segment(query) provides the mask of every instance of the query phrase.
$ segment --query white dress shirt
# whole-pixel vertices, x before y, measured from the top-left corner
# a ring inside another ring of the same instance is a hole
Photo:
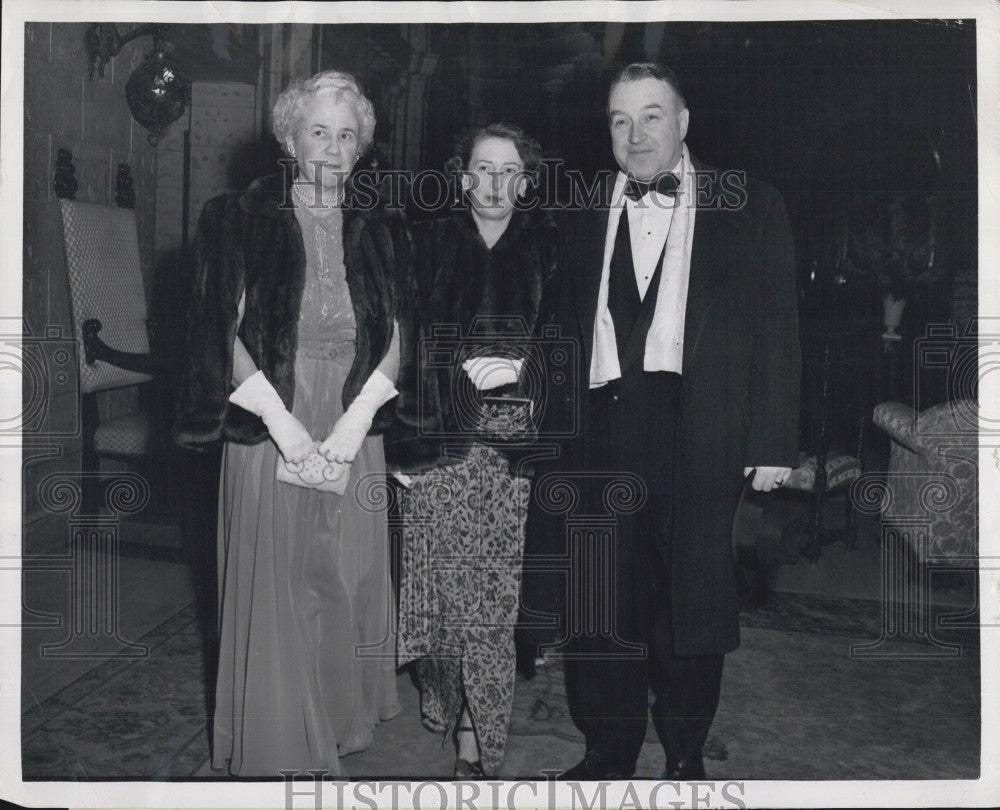
[[[695,218],[695,184],[687,148],[683,145],[681,158],[673,171],[681,181],[676,198],[652,191],[641,200],[633,201],[623,195],[628,176],[620,171],[613,189],[606,233],[604,259],[595,322],[590,387],[597,387],[621,376],[613,319],[608,308],[608,296],[610,263],[619,221],[623,208],[627,211],[633,261],[640,298],[644,299],[662,253],[663,261],[653,321],[647,334],[643,363],[644,370],[682,372],[683,336]]]

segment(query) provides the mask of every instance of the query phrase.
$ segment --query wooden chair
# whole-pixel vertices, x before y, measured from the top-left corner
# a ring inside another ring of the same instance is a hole
[[[855,401],[845,408],[837,407],[836,416],[846,419],[847,424],[856,428],[856,443],[854,447],[845,447],[842,440],[838,449],[833,425],[835,402],[839,405],[847,398],[856,398],[861,388],[851,385],[851,375],[846,372],[844,360],[850,340],[834,331],[805,336],[803,352],[808,359],[806,365],[813,372],[804,374],[804,441],[810,451],[799,452],[799,464],[782,487],[782,493],[796,493],[809,497],[809,515],[802,552],[812,563],[818,560],[824,546],[842,539],[850,549],[857,538],[857,518],[849,496],[849,488],[861,474],[861,457],[865,422]],[[844,522],[842,528],[828,529],[823,526],[824,507],[834,494],[842,494],[844,498]]]
[[[150,337],[134,210],[64,199],[59,200],[63,231],[73,330],[77,345],[82,425],[82,472],[83,508],[87,514],[95,514],[100,507],[99,459],[103,457],[139,462],[154,480],[161,471],[148,460],[162,449],[161,434],[154,419],[138,414],[99,419],[98,393],[148,383],[153,379],[157,365],[150,351]]]
[[[801,553],[811,561],[816,561],[825,545],[842,540],[852,548],[857,537],[857,518],[849,493],[850,486],[861,474],[861,462],[866,421],[864,386],[858,383],[857,367],[847,362],[850,355],[863,356],[865,345],[864,336],[821,326],[803,336],[804,373],[803,396],[803,445],[806,449],[800,452],[799,464],[780,490],[782,495],[791,494],[809,498],[808,524],[805,528]],[[823,520],[824,510],[831,497],[840,494],[845,499],[843,526],[836,529],[825,528]],[[840,419],[839,432],[834,425],[834,418]]]
[[[826,545],[842,540],[851,548],[857,537],[857,515],[849,490],[861,474],[870,388],[858,384],[858,377],[870,378],[870,374],[860,373],[856,363],[871,361],[865,349],[876,338],[872,332],[846,330],[830,323],[812,325],[802,334],[803,362],[802,403],[799,464],[782,487],[766,494],[751,490],[752,474],[745,482],[734,517],[731,540],[734,565],[741,600],[748,609],[765,603],[771,591],[775,573],[779,565],[795,564],[804,556],[815,563]],[[829,528],[829,506],[836,497],[844,497],[843,522],[835,528]]]

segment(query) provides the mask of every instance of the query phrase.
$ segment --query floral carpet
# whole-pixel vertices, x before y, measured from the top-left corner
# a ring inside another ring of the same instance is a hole
[[[707,768],[753,778],[968,778],[979,770],[979,662],[977,636],[973,630],[937,630],[934,640],[884,631],[886,618],[879,602],[777,593],[764,606],[742,613],[744,646],[727,658],[722,705],[706,749]],[[202,647],[195,607],[189,604],[140,640],[149,647],[146,658],[109,659],[22,715],[23,780],[188,780],[204,769],[209,756]],[[552,660],[530,681],[518,680],[506,764],[518,771],[546,753],[545,761],[571,758],[583,742],[567,713],[560,661]],[[428,740],[417,719],[398,718],[379,732],[390,751],[424,747]],[[387,765],[386,752],[374,749],[348,758],[350,771],[376,776]],[[900,756],[885,751],[873,762],[868,750],[876,741],[880,747],[901,746]],[[946,656],[937,639],[960,643],[959,656]],[[876,654],[868,657],[855,655],[856,646],[868,644]],[[412,773],[433,774],[415,758]],[[656,758],[655,736],[650,729],[648,750]]]
[[[112,779],[173,779],[192,775],[208,756],[202,648],[194,604],[179,611],[141,640],[149,649],[146,658],[111,658],[22,715],[22,765],[24,781],[44,779],[75,780]]]

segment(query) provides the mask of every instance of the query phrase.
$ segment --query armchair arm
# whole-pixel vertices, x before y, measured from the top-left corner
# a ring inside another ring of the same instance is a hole
[[[874,424],[886,431],[894,441],[913,452],[934,457],[943,455],[975,456],[978,440],[974,402],[967,400],[951,400],[933,406],[917,414],[910,407],[894,402],[881,403],[875,409],[873,415]]]
[[[885,402],[876,406],[873,415],[873,423],[886,432],[895,441],[913,452],[920,454],[926,454],[927,448],[915,431],[916,414],[913,409],[901,403],[895,402]]]
[[[151,353],[137,353],[121,351],[108,346],[100,339],[99,334],[103,325],[100,319],[93,318],[85,321],[82,326],[85,358],[87,364],[92,365],[99,360],[129,371],[153,375],[157,372],[159,365],[158,359]],[[148,321],[146,326],[152,331],[156,327]]]

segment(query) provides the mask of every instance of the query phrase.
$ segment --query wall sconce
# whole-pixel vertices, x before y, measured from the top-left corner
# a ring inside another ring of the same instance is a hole
[[[126,83],[126,99],[133,118],[151,133],[147,138],[154,147],[169,125],[181,117],[190,99],[190,81],[183,76],[176,61],[165,51],[164,35],[169,25],[147,23],[122,36],[113,23],[91,23],[84,37],[89,66],[89,76],[92,81],[95,69],[101,78],[109,60],[117,55],[125,44],[139,37],[149,35],[153,36],[153,49],[133,72]]]

